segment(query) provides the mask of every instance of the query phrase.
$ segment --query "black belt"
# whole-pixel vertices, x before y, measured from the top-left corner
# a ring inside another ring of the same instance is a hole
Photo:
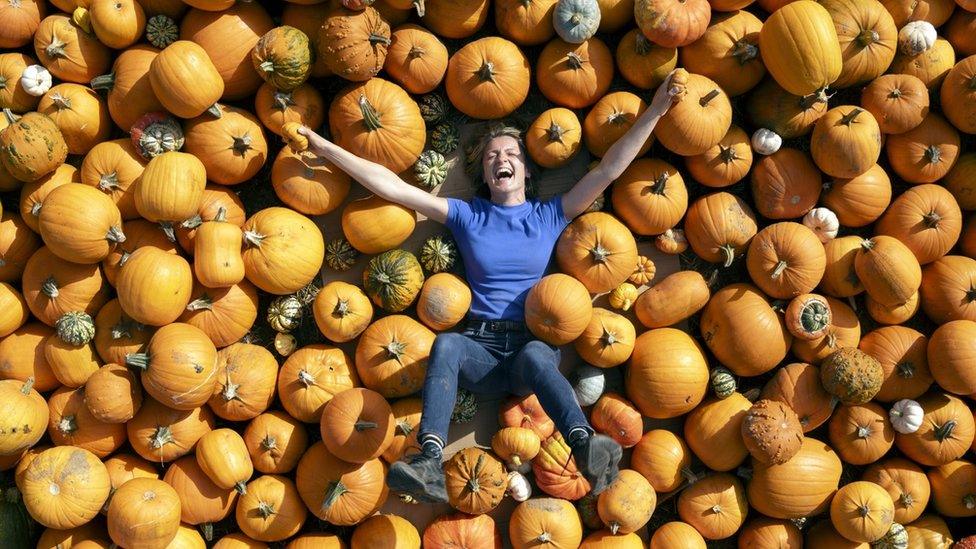
[[[473,319],[467,319],[467,328],[475,330],[479,330],[483,329],[490,332],[522,331],[526,330],[526,322],[511,320],[495,320]]]

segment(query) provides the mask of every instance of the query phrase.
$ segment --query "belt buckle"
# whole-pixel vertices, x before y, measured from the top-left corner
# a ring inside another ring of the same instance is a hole
[[[502,323],[499,321],[488,321],[488,330],[494,332],[502,331],[503,329]]]

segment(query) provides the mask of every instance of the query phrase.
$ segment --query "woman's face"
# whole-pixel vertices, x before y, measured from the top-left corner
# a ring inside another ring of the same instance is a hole
[[[492,194],[501,193],[507,194],[525,189],[526,172],[526,161],[518,141],[510,136],[498,136],[488,142],[483,155],[483,177]]]

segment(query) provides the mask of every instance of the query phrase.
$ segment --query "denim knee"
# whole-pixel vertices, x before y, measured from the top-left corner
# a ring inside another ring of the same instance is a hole
[[[521,353],[524,361],[524,368],[533,374],[552,368],[557,370],[560,360],[560,352],[558,348],[538,340],[534,340],[527,343],[524,347]]]
[[[448,332],[437,335],[432,345],[428,361],[428,369],[435,368],[448,368],[458,371],[464,355],[463,351],[466,341],[466,337],[458,333]]]

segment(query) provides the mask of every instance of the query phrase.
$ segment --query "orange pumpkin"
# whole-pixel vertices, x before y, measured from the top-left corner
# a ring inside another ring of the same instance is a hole
[[[812,291],[823,277],[826,260],[819,238],[812,230],[801,224],[792,222],[783,222],[770,225],[759,232],[750,243],[747,258],[747,266],[752,280],[769,296],[782,299],[790,298]]]
[[[312,128],[317,128],[321,126],[325,116],[325,109],[323,97],[314,87],[306,83],[288,92],[279,90],[269,83],[265,83],[259,88],[254,101],[254,110],[263,125],[269,130],[277,135],[282,135],[282,126],[288,122],[296,122]]]
[[[962,215],[956,200],[943,186],[927,184],[910,188],[896,199],[877,223],[875,232],[896,238],[910,249],[920,264],[930,263],[944,256],[955,244],[959,237],[962,227]]]
[[[108,288],[97,264],[84,265],[67,261],[58,257],[47,247],[42,247],[35,252],[26,263],[22,280],[23,296],[33,315],[39,320],[50,326],[54,326],[57,320],[68,311],[83,311],[93,316],[108,299]]]
[[[947,393],[928,393],[917,401],[925,411],[920,428],[913,433],[906,434],[898,433],[895,442],[897,447],[905,456],[922,465],[931,466],[940,466],[951,462],[963,456],[972,444],[976,431],[973,414],[962,400]]]
[[[729,397],[721,399],[710,399],[697,407],[688,414],[684,426],[684,438],[688,445],[709,469],[717,471],[730,471],[739,465],[749,454],[740,432],[743,421],[752,404],[746,397],[734,391]]]
[[[325,406],[322,413],[320,424],[323,441],[331,452],[341,459],[354,463],[363,463],[376,458],[383,454],[392,442],[394,427],[394,419],[389,405],[379,393],[361,388],[354,388],[337,393]]]
[[[131,354],[126,357],[126,365],[141,370],[141,382],[147,393],[164,405],[180,410],[191,410],[205,404],[212,394],[217,381],[217,353],[213,344],[204,332],[188,324],[172,323],[157,330],[143,352]]]
[[[508,483],[507,474],[501,461],[483,450],[476,448],[466,448],[455,454],[444,466],[447,493],[450,504],[459,511],[474,515],[488,513],[500,503],[505,493]]]
[[[847,178],[855,177],[865,172],[876,163],[880,155],[882,143],[879,125],[870,112],[855,106],[839,106],[829,110],[816,123],[811,140],[811,154],[818,167],[825,173],[834,177]]]
[[[566,164],[580,150],[582,129],[578,118],[574,112],[561,107],[545,110],[539,115],[526,131],[524,137],[528,154],[539,165],[546,168],[555,168]]]
[[[609,310],[596,307],[593,311],[589,324],[582,334],[575,340],[574,345],[581,358],[590,364],[604,368],[609,368],[623,363],[629,358],[633,349],[636,335],[633,323],[625,317]]]
[[[258,315],[258,300],[257,289],[245,280],[225,288],[209,289],[196,282],[191,292],[190,300],[178,320],[195,327],[204,332],[218,348],[225,347],[242,339],[251,329]]]
[[[242,253],[247,279],[266,292],[282,295],[298,291],[319,274],[324,256],[325,246],[321,231],[310,219],[290,209],[278,207],[271,207],[258,211],[244,223],[244,249]]]
[[[551,23],[556,0],[531,0],[527,2],[520,0],[499,0],[494,3],[494,21],[499,33],[504,37],[509,39],[522,46],[528,46],[541,44],[551,39],[555,32],[554,28]]]
[[[417,301],[417,316],[427,326],[436,331],[448,330],[461,322],[468,311],[471,301],[471,294],[470,290],[462,278],[450,273],[442,272],[433,275],[425,280]]]
[[[196,214],[180,223],[176,228],[176,237],[181,248],[191,256],[194,252],[193,242],[197,228],[205,221],[211,221],[215,219],[220,210],[224,210],[226,220],[239,226],[243,226],[246,219],[244,205],[238,195],[229,188],[216,185],[208,185],[204,188],[202,201]]]
[[[1,340],[0,341],[0,360],[4,365],[2,376],[3,379],[25,382],[33,378],[33,387],[40,392],[52,391],[61,385],[46,358],[45,348],[44,344],[48,337],[55,334],[54,330],[39,322],[29,322]]]
[[[785,549],[803,547],[803,537],[799,529],[791,521],[772,519],[765,517],[757,517],[746,524],[739,533],[739,540],[747,547],[779,547]]]
[[[50,71],[53,76],[64,81],[85,84],[97,76],[105,73],[111,62],[111,54],[109,49],[99,41],[93,33],[88,33],[73,21],[72,17],[58,12],[41,20],[34,37],[34,50],[40,63]]]
[[[377,320],[364,331],[357,344],[355,357],[356,369],[365,386],[377,391],[386,397],[397,397],[412,394],[422,387],[427,366],[427,362],[434,340],[434,334],[420,323],[404,315],[391,315]]]
[[[187,40],[179,40],[169,45],[154,58],[150,64],[149,77],[153,92],[165,109],[178,116],[184,118],[191,118],[200,115],[212,107],[224,92],[224,83],[206,50],[197,43]]]
[[[48,404],[50,410],[48,432],[54,444],[58,446],[72,446],[85,449],[103,460],[124,444],[126,434],[124,425],[103,422],[93,416],[85,404],[85,391],[80,389],[70,389],[63,387],[51,395]]]
[[[166,233],[159,225],[140,218],[129,221],[123,223],[122,227],[127,240],[114,248],[102,262],[102,269],[108,282],[114,287],[121,265],[136,249],[147,246],[155,247],[173,254],[178,253],[177,245],[170,241]]]
[[[837,33],[829,12],[824,7],[813,2],[791,2],[774,11],[764,23],[760,35],[760,51],[763,62],[777,83],[792,94],[803,96],[822,90],[837,80],[841,76],[843,58]],[[804,71],[797,71],[796,67],[804,67]]]
[[[19,328],[29,319],[29,310],[27,304],[22,295],[16,288],[5,282],[0,282],[0,337],[5,337]]]
[[[538,435],[541,441],[551,436],[555,430],[554,422],[546,414],[534,393],[521,397],[509,396],[499,408],[499,424],[503,427],[522,427],[530,429]]]
[[[244,430],[243,437],[254,467],[257,471],[268,474],[284,474],[293,470],[308,447],[308,436],[304,425],[284,412],[280,411],[271,411],[262,414],[253,419]]]
[[[857,253],[861,248],[861,238],[856,236],[847,236],[830,240],[824,245],[826,256],[826,268],[819,287],[826,294],[836,297],[851,297],[864,291],[864,287],[856,273],[854,264]]]
[[[678,59],[678,52],[676,48],[666,48],[653,43],[638,29],[631,29],[621,39],[615,52],[616,65],[621,74],[631,85],[643,89],[651,89],[661,84],[670,72],[676,67]]]
[[[897,47],[898,30],[890,14],[881,3],[875,2],[864,3],[847,0],[827,0],[821,3],[827,10],[833,22],[839,41],[842,58],[842,66],[839,77],[831,85],[836,88],[844,88],[872,80],[884,73],[894,58]]]
[[[639,320],[645,327],[656,328],[674,325],[695,313],[705,306],[711,296],[709,285],[699,272],[690,270],[673,273],[639,295],[634,305],[634,309]]]
[[[732,284],[715,293],[702,313],[700,328],[705,342],[720,361],[738,375],[758,375],[772,369],[786,356],[793,338],[786,328],[782,318],[773,310],[766,297],[753,286],[746,284]]]
[[[865,471],[861,479],[879,485],[887,491],[894,504],[894,521],[900,524],[905,524],[915,521],[924,511],[929,501],[931,488],[925,473],[918,465],[909,460],[898,457],[894,457],[875,463]]]
[[[354,248],[364,254],[376,254],[399,247],[413,232],[416,226],[415,213],[410,209],[376,195],[371,195],[365,198],[350,201],[342,210],[341,223],[343,234]],[[383,223],[377,223],[377,219],[383,219]]]
[[[194,216],[198,211],[202,202],[207,176],[205,165],[194,155],[176,151],[166,152],[151,159],[146,166],[135,187],[134,201],[136,209],[140,215],[150,221],[175,223]]]
[[[842,406],[832,415],[829,425],[829,435],[831,444],[845,462],[858,465],[873,463],[889,451],[894,442],[895,432],[887,418],[887,411],[877,404],[869,402],[861,405]]]
[[[664,524],[655,530],[650,540],[650,549],[671,549],[675,547],[682,547],[682,549],[703,549],[707,548],[704,538],[694,527],[687,523],[679,521],[672,521]]]
[[[77,183],[69,183],[52,190],[46,197],[38,219],[38,225],[41,236],[50,251],[62,258],[75,263],[97,263],[103,260],[115,246],[125,241],[119,210],[110,198],[92,187]]]
[[[942,38],[937,38],[932,47],[922,53],[913,56],[900,51],[896,55],[888,71],[894,73],[911,75],[920,79],[931,92],[941,85],[946,76],[956,63],[955,51],[950,43]],[[938,0],[946,4],[951,4],[942,0]]]
[[[870,296],[881,304],[889,306],[897,305],[905,302],[917,291],[921,284],[921,268],[909,248],[893,237],[882,235],[863,240],[854,261],[855,272]]]
[[[972,121],[976,114],[971,105],[974,99],[972,86],[976,73],[976,60],[967,57],[955,65],[949,72],[942,84],[940,95],[940,105],[945,116],[956,128],[965,133],[971,134],[976,133],[976,124]]]
[[[828,508],[831,498],[837,489],[841,474],[841,461],[830,447],[820,441],[810,438],[804,438],[800,451],[784,463],[775,465],[767,464],[753,460],[754,474],[747,487],[748,500],[751,506],[762,514],[775,518],[788,519],[822,513]]]
[[[739,126],[731,125],[724,137],[718,143],[699,155],[687,157],[686,165],[695,180],[709,187],[725,187],[735,184],[747,175],[752,165],[753,160],[752,149],[748,135]]]
[[[92,186],[111,197],[119,209],[123,220],[130,220],[139,217],[134,201],[135,189],[134,184],[143,173],[146,162],[135,149],[130,139],[119,139],[97,143],[85,157],[80,170],[80,182]]]
[[[256,117],[246,110],[224,105],[218,105],[216,118],[210,112],[187,121],[184,128],[185,141],[184,150],[200,159],[206,169],[207,179],[215,183],[226,185],[234,185],[248,180],[255,176],[265,163],[268,149],[261,125]]]
[[[875,164],[863,173],[852,178],[835,178],[825,184],[822,198],[824,205],[833,211],[842,225],[852,227],[861,227],[872,223],[882,215],[891,201],[892,190],[889,176],[881,166]]]
[[[212,524],[230,516],[237,498],[238,493],[232,489],[222,489],[215,485],[207,476],[192,456],[184,456],[169,466],[163,478],[164,481],[175,489],[180,499],[181,522],[201,527],[205,537],[212,538]]]
[[[423,543],[425,547],[465,547],[491,549],[501,549],[502,545],[500,530],[494,520],[488,515],[477,515],[473,516],[461,513],[450,515],[441,515],[428,524],[423,534]]]
[[[707,390],[709,374],[703,351],[693,339],[682,331],[671,328],[658,328],[643,333],[637,339],[626,372],[626,388],[627,395],[644,416],[661,419],[677,417],[694,409],[703,399]],[[681,364],[680,370],[665,365]]]
[[[167,544],[175,538],[180,524],[181,503],[177,492],[168,484],[157,478],[143,478],[139,477],[119,486],[114,492],[110,501],[116,502],[108,505],[108,524],[109,534],[114,542],[126,546],[147,546]]]
[[[608,392],[602,395],[593,407],[590,414],[590,420],[594,429],[609,436],[618,442],[622,447],[627,448],[635,446],[641,438],[643,427],[640,412],[627,400],[619,394]]]
[[[288,206],[305,215],[324,215],[336,209],[345,199],[349,192],[351,180],[347,174],[330,163],[313,162],[316,157],[308,151],[296,152],[289,147],[283,147],[273,163],[271,174],[271,179],[276,195]]]
[[[323,408],[334,395],[360,384],[358,376],[351,360],[345,352],[338,348],[322,344],[313,344],[294,351],[283,364],[279,372],[277,390],[282,406],[289,415],[305,423],[316,423],[320,421]]]
[[[635,94],[625,91],[613,91],[600,98],[587,114],[583,124],[583,136],[586,147],[591,154],[598,157],[603,157],[611,146],[629,130],[647,107],[645,101]],[[654,140],[654,133],[646,139],[637,156],[643,156],[650,148]]]
[[[7,48],[18,48],[28,44],[36,31],[40,21],[46,14],[45,3],[31,0],[18,2],[14,1],[8,1],[0,8],[0,12],[6,23],[0,34],[0,47]]]
[[[641,529],[650,519],[656,506],[657,498],[654,490],[646,478],[638,472],[631,469],[622,469],[616,479],[603,491],[598,495],[597,508],[599,517],[609,529],[612,535],[624,535],[631,534]]]
[[[407,24],[396,28],[392,33],[391,40],[384,63],[385,71],[410,93],[421,94],[430,92],[440,84],[446,72],[448,61],[448,52],[446,48],[434,34],[419,25]]]
[[[640,235],[652,235],[661,233],[676,226],[687,211],[688,198],[687,191],[682,177],[676,168],[664,161],[655,159],[638,159],[629,165],[622,175],[613,184],[611,198],[615,213],[624,221],[631,230]]]
[[[151,337],[153,329],[135,321],[123,312],[117,299],[113,299],[107,303],[99,310],[95,320],[96,333],[93,342],[99,355],[105,363],[124,364],[125,354],[138,352]]]
[[[0,257],[3,261],[0,267],[0,281],[9,283],[21,280],[26,264],[29,259],[42,244],[41,239],[16,212],[5,211],[0,218]]]
[[[630,466],[648,479],[655,491],[661,493],[672,492],[682,485],[686,479],[686,474],[690,469],[692,453],[682,438],[668,430],[657,429],[646,432],[632,451]]]
[[[236,343],[217,351],[217,382],[208,403],[217,416],[232,421],[250,420],[268,409],[274,399],[278,369],[278,364],[271,352],[263,347],[247,343]]]
[[[151,246],[138,248],[133,252],[120,270],[116,280],[119,303],[123,311],[135,321],[153,326],[165,326],[180,317],[190,300],[192,288],[192,274],[189,263],[180,256],[172,254]],[[151,300],[145,299],[145,295],[166,295],[167,299]]]
[[[351,538],[351,545],[358,548],[389,547],[396,549],[420,548],[420,536],[415,526],[406,519],[397,515],[387,514],[379,514],[368,518],[355,528]]]
[[[545,97],[558,105],[574,109],[580,109],[590,106],[603,96],[609,88],[613,75],[613,57],[608,47],[600,39],[593,37],[579,44],[569,43],[557,38],[549,42],[541,52],[535,66],[537,82],[540,90]]]
[[[906,74],[887,74],[876,78],[861,91],[861,106],[868,110],[875,118],[884,134],[900,134],[908,131],[920,125],[929,112],[929,94],[923,82],[915,76]]]
[[[705,76],[713,80],[731,96],[742,95],[757,85],[766,74],[766,68],[763,64],[758,46],[762,21],[750,12],[729,10],[733,13],[714,14],[708,27],[699,39],[681,48],[681,64],[691,72]]]
[[[835,402],[829,393],[825,390],[820,382],[820,370],[815,366],[803,363],[791,363],[779,369],[763,388],[760,398],[776,400],[785,403],[796,412],[805,433],[812,431],[824,423],[831,415]]]
[[[815,206],[822,189],[820,172],[807,154],[796,149],[782,148],[771,155],[762,156],[756,163],[751,175],[751,186],[752,194],[757,211],[763,216],[772,219],[794,219],[802,216]]]
[[[305,504],[314,515],[335,525],[348,526],[356,524],[377,511],[386,501],[388,489],[385,483],[386,467],[380,459],[373,459],[361,464],[344,462],[329,452],[325,445],[320,442],[310,447],[300,460],[295,477],[296,485]]]
[[[457,0],[452,2],[443,2],[435,1],[430,3],[423,15],[424,25],[442,37],[455,39],[466,38],[477,32],[486,22],[489,11],[489,0]]]
[[[890,136],[886,141],[885,146],[889,163],[896,174],[909,183],[932,183],[944,177],[956,161],[960,153],[960,141],[959,132],[937,113],[930,112],[919,125],[903,133]]]
[[[85,383],[84,402],[93,418],[104,423],[124,424],[134,417],[141,407],[143,398],[139,379],[134,373],[125,367],[118,364],[107,364],[91,374]]]
[[[729,267],[736,256],[743,253],[757,230],[755,217],[748,205],[738,197],[725,192],[718,192],[701,197],[689,207],[685,221],[686,236],[695,254],[709,262],[724,262],[724,266]]]
[[[695,482],[681,492],[678,498],[678,513],[683,520],[692,526],[706,539],[723,539],[731,536],[741,528],[749,507],[741,481],[731,474],[723,473],[708,476]]]
[[[894,508],[890,497],[884,489],[873,483],[862,481],[855,481],[840,488],[831,502],[830,509],[831,521],[838,533],[850,540],[862,543],[877,541],[887,534],[893,519]]]
[[[552,345],[562,345],[574,340],[584,331],[590,320],[592,309],[592,305],[585,286],[574,278],[560,273],[545,276],[529,291],[525,304],[526,322],[530,330],[535,336]]]
[[[332,281],[325,285],[319,292],[312,306],[316,323],[323,335],[332,342],[344,342],[353,340],[368,327],[372,320],[373,314],[372,304],[367,295],[357,286],[341,281]]]
[[[707,77],[695,74],[688,74],[682,93],[675,95],[672,100],[672,105],[655,127],[654,133],[657,138],[668,150],[684,156],[690,156],[702,154],[719,143],[729,130],[731,123],[731,105],[727,96],[720,86]]]
[[[450,101],[463,113],[474,118],[491,119],[504,117],[512,113],[526,98],[529,90],[530,68],[528,60],[514,43],[499,37],[486,37],[466,44],[451,56],[445,79],[445,88]]]
[[[71,446],[59,446],[42,451],[30,462],[19,485],[26,509],[34,519],[46,527],[64,530],[80,526],[95,517],[109,496],[110,484],[107,470],[95,455],[84,449]]]
[[[126,130],[132,127],[140,117],[147,113],[161,111],[165,109],[153,90],[149,75],[151,64],[159,53],[159,49],[143,44],[136,44],[121,52],[112,66],[112,72],[92,79],[90,86],[97,90],[108,89],[107,106],[112,119],[117,126]]]
[[[31,56],[20,53],[8,52],[0,54],[0,77],[6,82],[14,82],[12,86],[5,85],[0,91],[0,107],[9,109],[15,113],[24,113],[35,109],[40,99],[28,93],[24,86],[19,83],[20,78],[27,66],[37,64]],[[0,127],[6,127],[9,122],[5,117],[0,117]]]
[[[572,501],[582,498],[591,488],[590,484],[578,469],[569,447],[561,434],[557,433],[542,442],[540,453],[532,461],[532,466],[535,482],[542,491],[552,496]]]
[[[932,488],[934,506],[938,513],[947,517],[969,517],[976,516],[976,510],[974,510],[973,500],[976,493],[976,464],[967,461],[957,460],[927,471]]]
[[[635,0],[634,12],[637,25],[646,37],[655,43],[665,47],[680,47],[693,43],[703,35],[709,23],[711,14],[711,6],[705,0]]]
[[[612,216],[602,212],[591,212],[576,218],[561,234],[556,246],[556,256],[560,267],[563,271],[581,281],[590,293],[604,293],[616,287],[630,276],[637,259],[637,247],[633,237],[626,227]]]
[[[903,399],[915,399],[924,394],[934,381],[928,367],[926,349],[928,339],[921,333],[905,326],[885,326],[866,334],[861,340],[858,346],[861,350],[877,359],[881,363],[884,373],[884,381],[875,399],[882,402],[892,402]]]
[[[922,285],[920,289],[923,310],[930,319],[940,324],[959,319],[976,320],[976,308],[973,304],[972,293],[976,285],[976,261],[968,257],[951,255],[947,255],[927,265],[923,270]]]
[[[50,88],[44,95],[37,106],[37,111],[49,116],[61,131],[67,145],[70,154],[82,154],[87,152],[96,144],[108,139],[112,127],[107,106],[94,90],[82,85],[71,83],[63,83]]]
[[[243,233],[240,227],[235,224],[226,221],[225,213],[221,210],[213,221],[202,222],[196,231],[194,241],[194,273],[200,284],[209,288],[224,288],[240,283],[245,277],[243,261],[240,254]]]

